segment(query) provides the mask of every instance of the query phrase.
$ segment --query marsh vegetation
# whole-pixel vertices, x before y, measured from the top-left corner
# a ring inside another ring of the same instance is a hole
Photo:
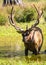
[[[14,64],[19,65],[46,65],[46,53],[44,52],[46,49],[46,13],[45,15],[46,11],[46,1],[41,0],[36,2],[32,1],[34,2],[31,1],[31,2],[24,1],[26,6],[28,6],[30,10],[30,4],[34,3],[35,5],[39,6],[41,5],[41,7],[39,7],[43,9],[43,14],[40,20],[40,22],[38,26],[39,27],[42,29],[43,34],[44,38],[43,45],[41,49],[40,54],[36,56],[32,54],[33,53],[29,51],[29,55],[28,58],[25,58],[24,50],[25,46],[24,48],[24,43],[22,42],[22,38],[21,34],[17,33],[17,32],[10,24],[8,18],[9,12],[10,14],[11,6],[8,6],[2,7],[2,0],[0,0],[0,11],[1,15],[4,15],[2,16],[4,17],[0,17],[0,22],[2,22],[2,20],[5,24],[6,25],[2,24],[4,25],[0,25],[0,65],[14,65],[12,64],[16,65]],[[26,25],[28,25],[28,27],[32,27],[30,26],[35,23],[36,20],[35,19],[27,21],[26,18],[27,15],[24,15],[25,16],[24,20],[26,21],[22,22],[21,21],[19,18],[19,23],[17,19],[17,25],[18,25],[24,29],[26,28]],[[22,13],[20,14],[16,13],[17,11],[20,12],[20,10],[22,12],[23,11],[23,7],[22,10],[20,9],[22,8],[16,5],[14,7],[15,11],[15,15],[18,14],[18,16],[22,15],[23,16],[23,14]],[[23,12],[26,14],[30,14],[27,12],[27,13]],[[35,18],[37,17],[36,15]],[[38,2],[38,5],[37,4]],[[2,19],[3,18],[3,21]]]

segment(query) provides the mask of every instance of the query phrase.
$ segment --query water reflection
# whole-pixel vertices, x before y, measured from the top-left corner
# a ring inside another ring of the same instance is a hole
[[[30,59],[31,60],[37,61],[35,60],[41,61],[41,56],[39,55],[32,55]]]
[[[0,57],[3,57],[8,58],[6,57],[10,58],[14,58],[12,57],[17,58],[18,57],[22,59],[22,57],[26,59],[28,61],[38,61],[36,60],[41,61],[46,61],[46,52],[44,51],[42,52],[41,50],[40,54],[36,55],[35,55],[30,52],[28,55],[28,57],[25,57],[25,55],[24,50],[20,51],[16,51],[14,52],[8,51],[0,51]]]
[[[29,51],[28,57],[25,57],[25,53],[24,50],[20,49],[20,48],[17,44],[17,46],[13,48],[16,50],[11,50],[11,46],[8,46],[0,47],[0,57],[7,58],[14,58],[12,57],[17,58],[21,58],[21,59],[25,58],[27,61],[37,61],[37,60],[41,61],[43,61],[41,60],[46,61],[46,49],[45,51],[41,51],[40,54],[36,55],[33,55],[32,52]],[[4,50],[1,50],[2,49]],[[19,59],[17,59],[17,60],[18,60]],[[22,58],[22,57],[23,57],[23,58]]]
[[[46,52],[45,51],[41,51],[38,55],[31,54],[29,57],[25,57],[27,61],[46,61]]]

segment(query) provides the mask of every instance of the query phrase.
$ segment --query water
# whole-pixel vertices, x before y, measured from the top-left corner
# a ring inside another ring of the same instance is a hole
[[[40,54],[36,55],[32,54],[33,53],[29,51],[28,56],[29,57],[25,57],[25,55],[24,50],[14,51],[12,51],[8,50],[10,51],[2,50],[4,51],[0,51],[0,58],[15,58],[19,60],[21,57],[21,59],[25,58],[26,60],[35,61],[37,60],[42,61],[46,61],[46,52],[45,51],[41,51]]]

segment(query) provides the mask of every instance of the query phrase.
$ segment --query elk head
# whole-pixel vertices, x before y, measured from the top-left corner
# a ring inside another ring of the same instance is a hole
[[[40,15],[39,12],[36,7],[37,6],[33,5],[35,8],[38,14],[38,17],[36,22],[32,27],[28,29],[28,26],[26,26],[26,30],[25,31],[21,28],[16,25],[16,22],[14,22],[13,18],[12,14],[13,16],[13,7],[12,7],[10,16],[9,17],[9,21],[12,26],[18,31],[16,32],[20,32],[22,34],[23,40],[25,47],[25,55],[28,55],[28,50],[31,50],[34,54],[38,54],[40,50],[42,45],[43,37],[41,29],[39,27],[35,27],[38,25],[40,17],[41,17],[42,13]]]

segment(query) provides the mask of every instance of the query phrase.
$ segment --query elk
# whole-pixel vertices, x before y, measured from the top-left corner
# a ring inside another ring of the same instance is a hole
[[[38,27],[36,26],[39,24],[39,20],[42,14],[41,12],[39,15],[39,12],[35,5],[33,5],[35,8],[38,14],[38,17],[35,24],[29,28],[27,27],[26,26],[26,30],[24,30],[18,26],[16,25],[16,21],[15,23],[12,15],[13,15],[13,8],[12,6],[11,13],[9,16],[9,21],[12,26],[16,29],[18,33],[22,34],[24,44],[25,48],[25,56],[28,56],[28,50],[32,51],[34,55],[35,53],[35,55],[39,54],[41,48],[43,43],[43,37],[42,30]]]

